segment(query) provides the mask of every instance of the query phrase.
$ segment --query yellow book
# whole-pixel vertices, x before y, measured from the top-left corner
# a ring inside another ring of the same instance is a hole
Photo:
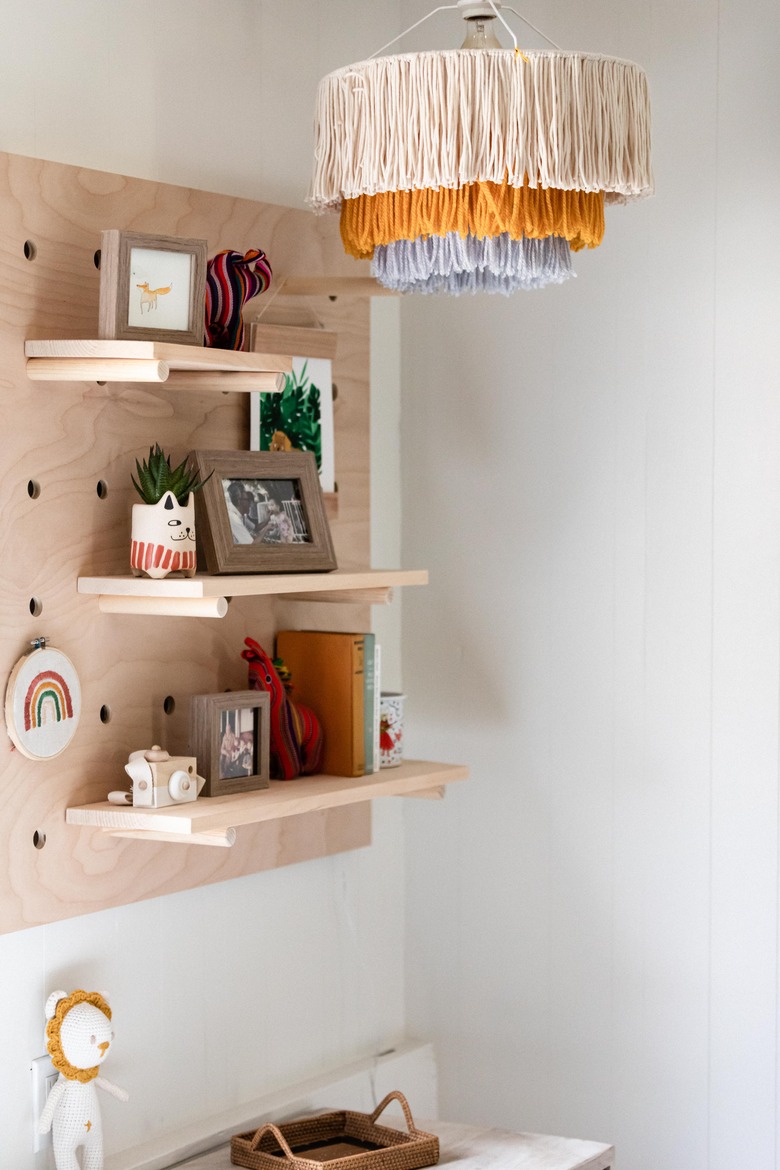
[[[365,635],[357,633],[288,630],[277,633],[276,656],[282,659],[291,675],[292,697],[311,707],[321,721],[324,736],[323,773],[351,777],[365,775],[364,690],[364,669]]]

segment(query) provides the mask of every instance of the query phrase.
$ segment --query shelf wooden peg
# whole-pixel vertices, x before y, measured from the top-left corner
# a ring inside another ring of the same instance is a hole
[[[99,609],[104,613],[116,613],[161,616],[223,618],[228,611],[228,601],[226,597],[215,596],[195,597],[160,597],[100,594],[98,598]]]
[[[278,393],[284,390],[286,382],[285,373],[271,371],[253,373],[233,372],[172,370],[167,381],[169,387],[179,387],[193,391],[206,391],[221,392],[236,391],[243,392]]]
[[[401,296],[397,291],[386,288],[370,275],[350,277],[289,277],[280,281],[276,296],[347,296],[352,297],[369,296]]]
[[[444,785],[440,785],[426,790],[411,792],[403,794],[408,798],[435,800],[443,800],[446,794],[446,789]]]
[[[102,830],[109,836],[150,842],[169,843],[229,848],[235,844],[237,834],[235,828],[230,827],[223,830],[213,830],[189,834],[180,834],[168,832],[160,832],[152,830]]]
[[[165,361],[152,359],[80,358],[33,357],[26,360],[27,377],[35,381],[108,382],[131,382],[164,383],[169,378],[170,367]]]
[[[391,587],[384,587],[380,588],[366,588],[341,591],[321,591],[309,593],[304,592],[288,594],[284,599],[296,601],[359,604],[388,604],[392,601],[393,591]]]

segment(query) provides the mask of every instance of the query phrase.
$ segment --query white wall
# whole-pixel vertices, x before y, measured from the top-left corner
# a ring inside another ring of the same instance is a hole
[[[645,65],[652,85],[657,198],[643,205],[610,211],[603,248],[578,258],[576,282],[511,299],[417,300],[402,305],[404,563],[430,563],[434,605],[405,598],[404,670],[412,717],[410,751],[470,762],[474,779],[450,793],[443,809],[417,803],[407,808],[407,991],[412,1029],[435,1040],[440,1057],[442,1116],[616,1141],[622,1170],[767,1170],[776,1166],[778,1127],[778,694],[780,459],[778,240],[770,226],[780,178],[780,79],[775,60],[780,10],[771,2],[565,0],[554,7],[532,0],[522,8],[561,45],[622,55]],[[414,45],[446,44],[444,14]],[[404,24],[426,11],[426,0],[404,0]]]
[[[108,1075],[131,1091],[131,1104],[104,1103],[109,1150],[123,1149],[331,1067],[385,1049],[404,1033],[401,805],[381,802],[375,809],[373,848],[0,938],[0,997],[6,1005],[0,1078],[0,1170],[32,1170],[33,1161],[29,1060],[43,1053],[43,1004],[55,987],[98,987],[110,993],[119,1038]],[[397,30],[397,5],[382,5],[370,12],[357,0],[173,0],[137,0],[133,5],[87,0],[2,0],[0,51],[1,150],[301,206],[308,186],[314,90],[320,74],[369,52]]]
[[[372,297],[371,302],[371,491],[372,508],[371,562],[374,567],[402,568],[401,501],[401,381],[400,300],[393,297]],[[402,638],[403,590],[396,590],[391,605],[373,607],[372,626],[381,649],[380,686],[383,691],[402,691]]]
[[[197,0],[136,0],[132,3],[107,3],[97,0],[2,0],[3,28],[0,80],[3,150],[115,172],[302,207],[309,183],[315,88],[322,74],[369,53],[398,30],[398,0],[367,4],[351,0]]]

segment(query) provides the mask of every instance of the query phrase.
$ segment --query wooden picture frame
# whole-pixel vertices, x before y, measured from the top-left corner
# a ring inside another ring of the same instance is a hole
[[[192,457],[202,480],[210,477],[201,490],[195,493],[197,537],[209,574],[329,572],[338,567],[325,509],[315,457],[312,453],[298,452],[194,451]]]
[[[207,797],[223,796],[268,788],[270,783],[270,696],[266,692],[249,690],[245,691],[192,696],[191,704],[190,753],[197,758],[199,773],[206,781],[201,795]]]
[[[200,346],[204,345],[207,241],[123,231],[111,229],[101,233],[100,291],[98,332],[101,339],[134,340],[152,340]]]

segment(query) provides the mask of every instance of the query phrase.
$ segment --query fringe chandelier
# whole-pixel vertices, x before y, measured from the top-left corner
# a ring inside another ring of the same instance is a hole
[[[335,71],[321,80],[317,98],[314,169],[310,200],[315,212],[340,210],[344,249],[357,258],[371,258],[372,274],[387,288],[405,292],[511,292],[562,282],[574,275],[570,253],[599,246],[604,236],[604,205],[629,202],[652,194],[649,97],[645,73],[635,64],[612,57],[559,50],[522,52],[497,0],[461,1],[434,9],[406,33],[441,10],[458,10],[470,29],[462,49],[379,56]],[[491,29],[496,18],[510,32],[515,48],[503,50]]]

